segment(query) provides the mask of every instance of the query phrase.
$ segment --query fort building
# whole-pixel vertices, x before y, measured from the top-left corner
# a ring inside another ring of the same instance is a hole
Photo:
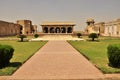
[[[18,24],[13,23],[4,21],[0,21],[0,36],[11,36],[19,34],[21,30],[20,31],[21,26]]]
[[[0,36],[12,36],[20,34],[25,34],[25,35],[37,33],[37,26],[36,25],[32,25],[32,21],[28,20],[18,20],[17,23],[13,23],[4,21],[0,21]]]
[[[22,26],[22,30],[21,28],[22,32],[22,34],[27,34],[25,35],[30,34],[31,34],[37,31],[37,26],[36,25],[32,25],[32,21],[28,20],[18,20],[17,23],[18,24]]]
[[[89,34],[92,33],[99,33],[97,32],[99,31],[95,30],[95,26],[94,23],[95,23],[94,19],[90,18],[89,18],[86,23],[87,23],[87,27],[85,31],[87,31],[85,32]]]
[[[33,35],[35,33],[37,33],[37,25],[32,25],[32,31]]]
[[[75,25],[75,23],[71,22],[42,22],[41,27],[42,25],[42,32],[46,34],[73,34],[73,30]]]
[[[116,19],[118,20],[112,21],[105,23],[105,36],[120,36],[120,19]]]
[[[94,19],[90,18],[91,19],[88,19],[86,23],[87,23],[87,29],[86,27],[85,32],[88,34],[93,33],[97,33],[104,36],[120,36],[120,19],[118,19],[114,21],[107,22],[103,22],[95,23]]]

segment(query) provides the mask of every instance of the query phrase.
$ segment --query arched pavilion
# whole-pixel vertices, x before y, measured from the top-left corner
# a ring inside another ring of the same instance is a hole
[[[73,32],[73,28],[74,30],[75,23],[71,22],[44,22],[41,24],[43,33],[50,34],[72,34]]]

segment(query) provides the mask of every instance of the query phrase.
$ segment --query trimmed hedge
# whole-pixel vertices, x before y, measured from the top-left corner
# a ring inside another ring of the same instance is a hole
[[[81,33],[77,33],[78,38],[79,38],[83,35]]]
[[[23,42],[25,37],[26,38],[28,37],[25,35],[19,35],[16,37],[20,38],[20,41]]]
[[[120,67],[120,44],[115,44],[113,45],[109,45],[107,49],[108,49],[108,54],[109,64],[113,67]]]
[[[93,42],[95,39],[96,38],[98,38],[98,34],[96,33],[90,33],[88,37],[92,39]]]
[[[35,34],[34,37],[37,38],[40,36],[37,34]]]
[[[11,46],[7,45],[0,45],[0,68],[3,68],[9,65],[10,61],[11,57],[12,58],[14,50]]]

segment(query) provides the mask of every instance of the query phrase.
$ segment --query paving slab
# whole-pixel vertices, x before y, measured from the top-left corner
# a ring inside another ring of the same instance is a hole
[[[50,41],[46,44],[33,56],[11,76],[7,77],[7,79],[16,79],[14,80],[19,79],[26,80],[33,79],[31,80],[40,79],[54,79],[58,80],[65,79],[71,79],[90,80],[99,80],[104,79],[104,75],[92,64],[83,56],[68,43],[69,42],[63,41]],[[6,78],[5,76],[4,78]]]

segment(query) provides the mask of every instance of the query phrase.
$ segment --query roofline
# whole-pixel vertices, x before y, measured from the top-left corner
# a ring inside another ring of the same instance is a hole
[[[43,22],[39,25],[42,26],[52,26],[65,25],[70,25],[74,26],[77,25],[73,22]]]

